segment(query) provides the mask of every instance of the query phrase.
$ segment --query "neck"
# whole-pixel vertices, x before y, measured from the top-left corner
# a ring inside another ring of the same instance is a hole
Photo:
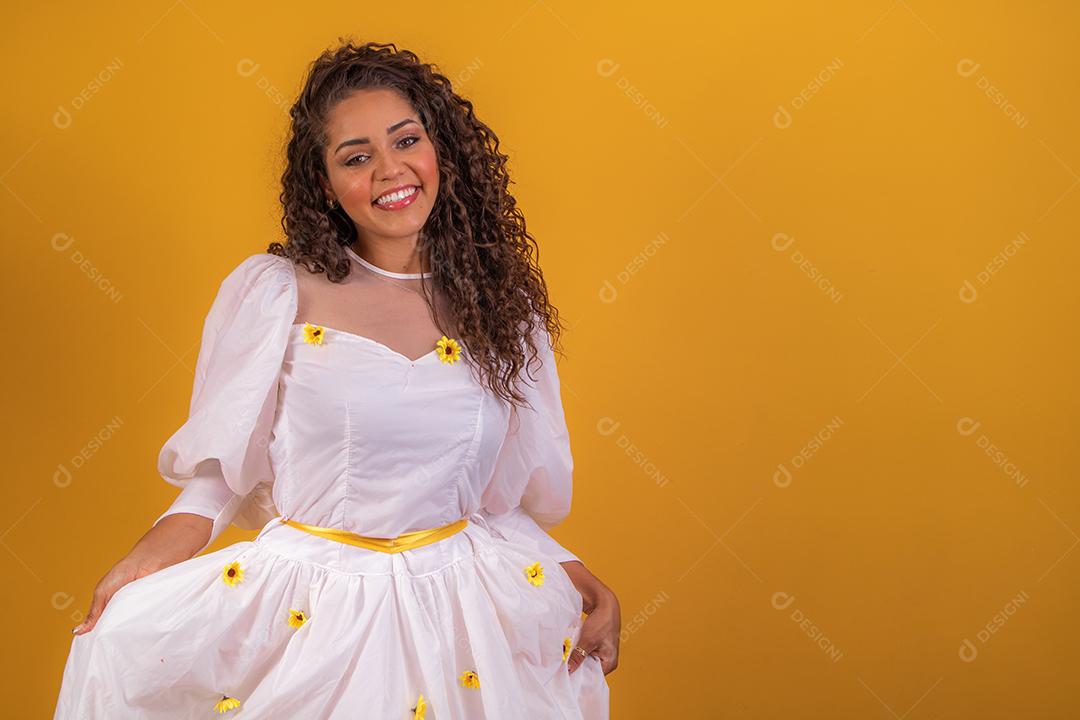
[[[358,239],[350,246],[352,250],[366,260],[379,267],[392,272],[403,273],[426,273],[431,271],[430,262],[426,252],[422,253],[417,249],[417,238],[413,236],[410,240],[392,239]]]

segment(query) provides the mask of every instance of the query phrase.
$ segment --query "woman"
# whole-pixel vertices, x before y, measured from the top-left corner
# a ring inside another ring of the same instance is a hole
[[[205,321],[188,419],[160,450],[158,472],[183,491],[147,534],[98,584],[86,621],[75,629],[55,718],[200,718],[213,711],[255,718],[607,718],[607,674],[617,666],[619,606],[613,593],[546,532],[570,512],[572,460],[549,332],[560,330],[521,212],[516,208],[497,138],[433,68],[393,45],[349,43],[318,58],[294,107],[282,196],[286,241],[245,259],[223,280]],[[195,557],[230,524],[261,529],[255,539]]]

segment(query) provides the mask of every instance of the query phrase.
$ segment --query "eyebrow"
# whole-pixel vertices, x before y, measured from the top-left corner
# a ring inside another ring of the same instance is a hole
[[[364,144],[370,144],[369,138],[364,137],[362,138],[355,138],[344,141],[338,145],[334,152],[336,153],[345,147],[353,145]],[[411,118],[407,118],[394,124],[387,128],[387,134],[391,134],[396,130],[410,123],[417,124],[417,121]]]

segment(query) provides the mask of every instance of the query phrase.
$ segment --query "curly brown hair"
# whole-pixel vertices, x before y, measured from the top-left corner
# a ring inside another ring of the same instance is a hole
[[[287,257],[314,273],[325,273],[331,282],[341,282],[352,269],[344,247],[356,241],[356,228],[339,204],[328,210],[319,180],[328,174],[323,157],[328,142],[326,124],[331,108],[354,92],[371,88],[392,89],[412,105],[435,147],[439,169],[439,190],[428,218],[419,235],[418,250],[428,252],[433,284],[454,307],[456,336],[468,351],[462,354],[480,380],[502,399],[521,405],[525,398],[516,385],[521,368],[538,355],[532,336],[542,325],[558,347],[561,330],[558,311],[549,301],[535,239],[527,232],[525,219],[509,189],[508,157],[500,152],[497,135],[474,115],[472,103],[454,92],[448,79],[408,50],[398,50],[394,43],[367,43],[358,46],[341,37],[339,47],[324,51],[311,65],[302,90],[290,111],[291,125],[280,197],[286,243],[272,242],[266,252]],[[433,321],[442,328],[431,295],[424,294]]]

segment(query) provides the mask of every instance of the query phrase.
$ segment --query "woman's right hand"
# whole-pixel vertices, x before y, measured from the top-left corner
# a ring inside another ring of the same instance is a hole
[[[188,513],[177,513],[163,518],[144,535],[130,552],[110,569],[98,582],[93,592],[90,608],[84,621],[72,629],[73,635],[81,635],[93,629],[109,601],[118,590],[127,584],[159,570],[192,557],[208,543],[214,521],[204,517]]]
[[[105,607],[116,591],[128,583],[143,576],[150,574],[160,568],[149,564],[145,564],[129,553],[109,570],[99,581],[94,589],[91,604],[86,619],[72,630],[73,634],[80,635],[92,630]]]

